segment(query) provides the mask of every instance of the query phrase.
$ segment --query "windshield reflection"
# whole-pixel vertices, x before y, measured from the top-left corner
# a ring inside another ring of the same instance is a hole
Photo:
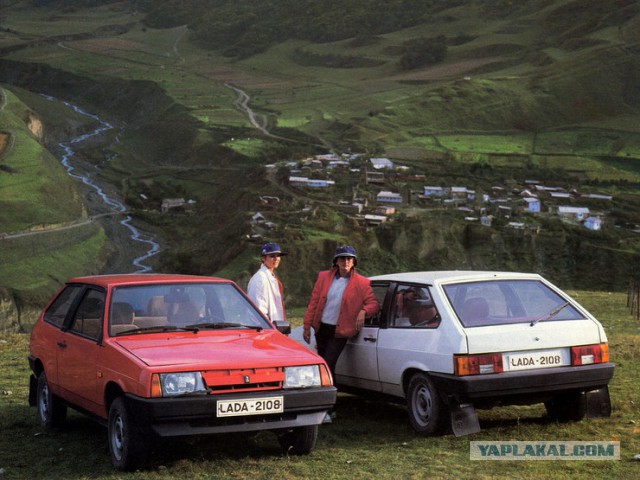
[[[197,332],[206,329],[252,329],[257,331],[272,328],[266,320],[233,284],[221,282],[219,283],[181,283],[124,287],[114,289],[111,300],[109,319],[109,329],[110,335],[163,332],[176,330]]]

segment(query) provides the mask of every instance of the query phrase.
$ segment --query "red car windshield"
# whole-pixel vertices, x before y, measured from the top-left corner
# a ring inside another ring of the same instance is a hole
[[[111,336],[127,332],[136,333],[143,331],[163,330],[195,326],[202,328],[237,328],[266,329],[271,327],[265,319],[236,287],[230,283],[178,283],[174,284],[156,284],[119,287],[113,290],[110,306],[109,329]]]

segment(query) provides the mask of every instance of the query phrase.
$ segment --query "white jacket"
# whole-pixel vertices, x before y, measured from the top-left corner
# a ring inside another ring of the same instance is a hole
[[[285,314],[282,296],[282,285],[279,279],[273,274],[263,264],[260,269],[253,275],[249,282],[247,289],[247,294],[260,310],[272,321],[285,320]]]

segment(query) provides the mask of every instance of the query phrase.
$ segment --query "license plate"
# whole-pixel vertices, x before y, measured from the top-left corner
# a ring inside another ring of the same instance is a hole
[[[512,352],[503,354],[503,367],[505,371],[511,371],[531,369],[548,368],[570,365],[569,349],[565,348],[553,349],[525,352]]]
[[[284,401],[282,396],[272,397],[250,399],[234,400],[221,400],[217,402],[217,417],[253,415],[279,413],[283,412]]]

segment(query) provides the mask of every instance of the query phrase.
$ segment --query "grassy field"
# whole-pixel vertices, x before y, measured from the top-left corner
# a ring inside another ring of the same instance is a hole
[[[89,12],[80,10],[60,14],[41,7],[37,15],[28,17],[20,10],[12,11],[5,19],[7,26],[30,35],[53,35],[52,31],[90,34],[99,28],[103,34],[95,38],[42,44],[12,53],[9,57],[19,60],[43,62],[62,69],[89,76],[106,75],[129,79],[152,80],[162,86],[173,99],[189,108],[192,115],[210,128],[249,127],[247,119],[233,107],[234,93],[224,85],[228,82],[241,87],[249,93],[254,107],[271,113],[281,127],[294,128],[315,136],[332,137],[332,124],[351,125],[361,147],[366,149],[378,146],[390,150],[415,147],[433,151],[510,154],[573,155],[583,159],[592,155],[637,156],[638,136],[632,133],[612,141],[609,133],[547,131],[532,146],[531,135],[516,133],[528,124],[544,126],[546,122],[536,105],[547,98],[538,98],[527,78],[535,76],[534,86],[555,97],[558,104],[545,107],[555,119],[555,110],[563,108],[562,100],[573,96],[572,75],[585,76],[588,65],[599,64],[597,60],[587,64],[554,48],[547,53],[557,63],[546,69],[538,69],[519,58],[520,50],[532,41],[535,29],[510,29],[508,18],[487,17],[481,27],[473,20],[483,12],[454,8],[429,25],[428,35],[444,34],[451,36],[472,30],[473,40],[450,46],[446,61],[441,65],[406,73],[398,72],[394,51],[406,41],[425,34],[424,26],[392,32],[363,44],[349,40],[316,44],[295,40],[287,40],[258,55],[239,61],[231,61],[214,51],[202,50],[189,41],[192,34],[183,26],[161,30],[144,27],[141,15],[106,5]],[[382,66],[364,68],[329,68],[322,65],[302,66],[295,62],[293,52],[301,48],[317,55],[341,54],[383,60]],[[597,40],[614,48],[621,42],[620,32],[601,30]],[[486,74],[472,75],[478,67],[490,62],[509,65]],[[234,140],[227,144],[241,152],[255,156],[260,151]],[[587,58],[605,53],[594,47],[580,52]],[[491,128],[512,131],[504,134],[486,134]],[[613,126],[616,116],[608,116],[605,122]],[[625,129],[633,129],[634,122],[625,121]],[[581,90],[580,94],[590,98],[590,92]],[[255,146],[265,149],[269,142]]]
[[[0,432],[0,476],[4,479],[42,478],[97,479],[231,478],[236,479],[298,478],[349,479],[358,478],[411,479],[433,478],[450,479],[470,478],[477,479],[517,478],[526,479],[614,478],[622,480],[637,478],[638,461],[633,457],[640,453],[640,419],[638,415],[640,331],[638,321],[632,318],[626,305],[626,295],[618,293],[576,291],[570,293],[602,321],[608,334],[612,359],[616,364],[616,372],[610,387],[613,409],[612,417],[569,424],[557,424],[544,419],[544,406],[508,407],[479,412],[481,431],[469,437],[419,437],[409,426],[405,407],[339,393],[336,422],[321,427],[316,449],[309,456],[292,457],[281,454],[273,435],[265,433],[251,440],[226,436],[176,440],[164,443],[154,451],[148,470],[127,474],[113,471],[108,458],[105,429],[73,411],[62,431],[44,432],[36,425],[34,409],[27,405],[28,354],[28,334],[0,334]],[[615,461],[470,461],[469,456],[470,441],[620,441],[622,459]],[[293,325],[300,325],[302,310],[289,311]]]
[[[580,93],[575,102],[585,109],[597,110],[599,105],[584,105],[584,98],[592,98],[592,81],[585,82],[577,93],[573,78],[594,76],[588,69],[600,64],[598,55],[606,57],[608,51],[602,47],[586,48],[570,56],[557,49],[545,53],[557,63],[544,70],[521,60],[522,50],[540,33],[533,29],[512,29],[509,17],[485,19],[480,28],[470,9],[451,9],[442,20],[437,17],[426,32],[424,26],[401,30],[377,37],[372,43],[361,44],[348,40],[315,44],[298,40],[287,40],[258,55],[238,61],[231,61],[217,52],[202,50],[189,41],[192,33],[183,27],[160,30],[144,27],[141,15],[103,7],[63,15],[47,13],[47,9],[38,9],[38,15],[27,20],[19,10],[6,16],[6,26],[31,35],[53,35],[52,31],[90,34],[99,28],[112,34],[89,39],[69,40],[25,49],[10,55],[15,59],[42,62],[84,75],[108,75],[131,79],[151,79],[164,87],[172,97],[190,108],[193,115],[211,125],[246,126],[248,120],[230,106],[235,95],[223,85],[228,81],[251,93],[253,106],[275,113],[281,126],[293,127],[314,135],[326,134],[327,126],[336,121],[357,126],[363,145],[382,143],[389,147],[411,144],[418,145],[425,131],[451,130],[477,134],[490,128],[519,130],[526,123],[543,125],[559,115],[554,110],[562,110],[563,96],[570,99]],[[398,71],[396,50],[406,41],[420,36],[444,34],[451,37],[473,30],[472,40],[449,47],[446,61],[436,66],[409,72]],[[294,52],[299,48],[319,56],[335,54],[380,60],[382,65],[366,68],[330,68],[321,64],[305,66],[296,63]],[[536,76],[537,88],[555,96],[560,105],[549,105],[550,117],[545,119],[542,112],[534,113],[537,103],[546,101],[536,93],[527,79]],[[621,33],[602,29],[597,40],[613,49],[622,42]],[[506,65],[488,74],[475,74],[478,68],[491,64]],[[499,138],[495,146],[500,152],[505,147]],[[610,54],[612,66],[622,60]],[[577,112],[566,111],[568,122]],[[626,128],[635,128],[627,121]]]

